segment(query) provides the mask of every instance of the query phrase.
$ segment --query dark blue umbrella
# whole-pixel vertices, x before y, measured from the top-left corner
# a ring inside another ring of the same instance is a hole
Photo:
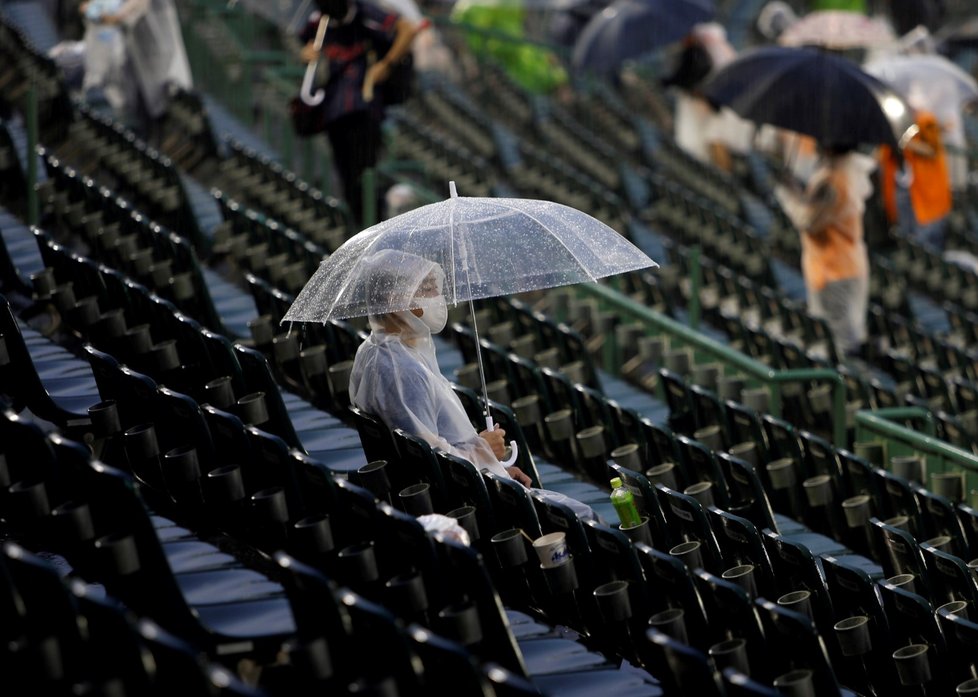
[[[914,122],[912,111],[901,95],[848,59],[818,48],[764,47],[747,51],[708,78],[702,88],[705,97],[716,106],[726,105],[748,120],[769,124],[811,136],[824,145],[848,146],[886,144],[897,147],[905,137],[913,134]]]
[[[685,37],[695,24],[712,20],[715,10],[712,0],[616,0],[591,19],[582,31],[574,46],[571,62],[576,69],[600,73],[614,72],[625,61],[642,55]]]

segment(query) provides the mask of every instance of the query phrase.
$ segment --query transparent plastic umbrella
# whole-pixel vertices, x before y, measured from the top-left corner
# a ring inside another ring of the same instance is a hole
[[[585,282],[658,265],[649,257],[612,228],[582,211],[554,202],[532,199],[457,197],[453,181],[450,185],[452,197],[396,216],[354,235],[326,258],[295,299],[282,320],[314,322],[410,310],[417,279],[407,281],[404,274],[390,273],[379,282],[375,274],[367,273],[371,258],[382,250],[395,250],[419,256],[438,265],[444,274],[443,293],[450,306],[475,300]],[[477,353],[484,398],[487,394],[481,356]],[[472,319],[478,348],[478,331],[473,310]]]
[[[809,13],[792,23],[778,38],[778,43],[785,46],[820,46],[832,49],[864,48],[885,46],[893,43],[898,39],[888,22],[878,17],[870,17],[859,12],[842,10],[822,10]]]
[[[960,110],[969,102],[978,99],[978,82],[968,73],[951,60],[937,54],[916,54],[912,55],[890,55],[873,60],[864,65],[864,70],[892,87],[905,96],[909,104],[916,109],[925,109],[932,112],[945,122],[959,118]]]

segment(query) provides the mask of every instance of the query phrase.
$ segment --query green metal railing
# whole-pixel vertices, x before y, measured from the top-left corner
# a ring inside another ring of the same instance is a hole
[[[855,414],[857,442],[876,441],[885,444],[887,459],[907,455],[921,455],[925,460],[927,470],[929,474],[961,471],[965,473],[966,487],[972,505],[978,504],[978,455],[936,438],[936,425],[930,411],[919,407],[895,407],[870,411],[859,411]]]
[[[635,301],[607,285],[599,284],[582,284],[574,287],[578,293],[595,298],[603,309],[613,310],[622,320],[639,322],[653,335],[663,334],[669,336],[671,346],[682,344],[693,349],[697,360],[713,360],[742,373],[750,385],[767,387],[770,396],[769,411],[772,415],[780,417],[782,413],[782,397],[785,386],[811,382],[829,383],[832,388],[832,402],[831,413],[833,441],[838,447],[847,447],[846,385],[842,376],[834,369],[818,368],[776,370],[703,334],[695,329],[678,322]],[[604,368],[613,373],[618,373],[620,366],[615,359],[618,353],[613,343],[614,337],[609,335],[605,344],[606,350],[603,358]]]

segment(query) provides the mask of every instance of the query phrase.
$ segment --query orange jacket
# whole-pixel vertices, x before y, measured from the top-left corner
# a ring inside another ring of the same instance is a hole
[[[940,134],[940,128],[935,116],[928,112],[918,112],[917,124],[920,131],[904,150],[904,156],[912,173],[912,181],[909,192],[917,223],[927,224],[943,218],[950,213],[952,206],[951,186],[946,153]],[[885,211],[889,221],[894,224],[898,218],[895,195],[897,170],[896,160],[888,146],[881,146],[881,186]],[[919,144],[931,152],[921,152],[914,144]]]
[[[802,267],[806,285],[811,290],[820,291],[829,282],[868,276],[868,258],[863,236],[862,208],[851,189],[846,175],[838,169],[830,169],[813,177],[812,187],[828,186],[832,191],[821,214],[817,216],[823,221],[816,229],[806,230],[802,237]]]

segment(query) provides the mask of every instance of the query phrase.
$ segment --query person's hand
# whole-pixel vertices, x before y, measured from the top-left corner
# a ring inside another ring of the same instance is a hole
[[[501,460],[505,459],[505,452],[506,446],[505,435],[506,431],[497,425],[493,429],[484,431],[479,434],[489,445],[497,459]]]
[[[530,487],[532,483],[531,478],[527,475],[517,466],[513,466],[506,468],[506,470],[514,480],[515,480],[526,487]]]
[[[305,63],[313,62],[317,57],[319,52],[317,51],[313,42],[306,43],[300,51],[300,59]]]
[[[390,66],[385,60],[380,60],[370,66],[365,75],[364,82],[371,85],[380,84],[387,80],[390,74]]]
[[[99,18],[99,22],[106,25],[112,26],[116,25],[121,24],[122,20],[121,15],[113,14],[104,14]]]

